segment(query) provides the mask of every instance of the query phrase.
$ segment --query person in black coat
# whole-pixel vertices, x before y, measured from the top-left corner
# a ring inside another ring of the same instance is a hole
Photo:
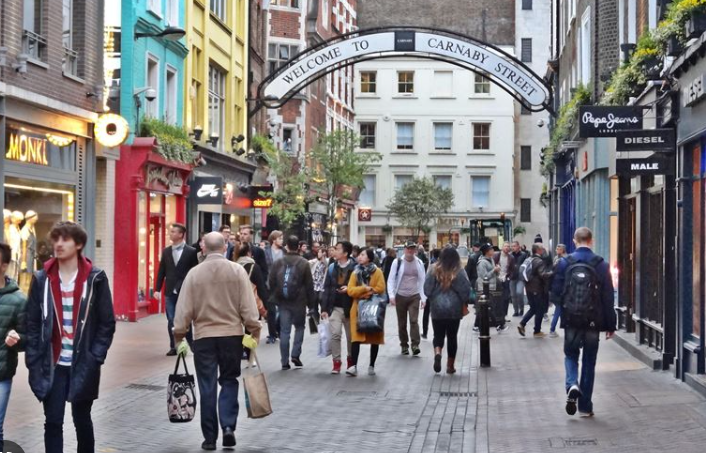
[[[183,224],[175,223],[171,225],[169,234],[172,245],[165,248],[162,253],[159,266],[158,275],[154,291],[154,298],[160,301],[162,287],[165,286],[165,306],[168,323],[168,331],[170,346],[167,356],[176,356],[174,337],[172,330],[177,301],[184,280],[189,271],[198,264],[198,251],[185,243],[186,228]],[[187,336],[187,341],[192,342],[191,332]]]
[[[241,244],[248,243],[251,247],[252,257],[259,267],[263,274],[265,281],[267,281],[269,273],[269,270],[266,256],[264,251],[253,243],[254,238],[253,229],[250,225],[242,225],[239,229]]]
[[[387,248],[386,255],[382,262],[381,266],[382,268],[386,283],[387,282],[391,269],[392,265],[394,261],[397,257],[397,251],[393,248]]]

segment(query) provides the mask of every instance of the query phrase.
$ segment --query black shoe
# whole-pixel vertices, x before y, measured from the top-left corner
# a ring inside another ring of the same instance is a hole
[[[177,354],[177,353],[176,349],[172,348],[166,354],[166,356],[176,356]]]
[[[412,352],[413,356],[418,356],[421,352],[420,348],[418,347],[412,347]]]
[[[433,368],[436,373],[439,373],[441,370],[441,362],[442,358],[441,354],[436,354],[434,358],[434,363]]]
[[[424,339],[427,339],[427,335],[428,334],[424,333],[420,336]]]
[[[202,449],[205,450],[211,451],[215,451],[217,447],[215,442],[212,442],[204,441],[201,446]]]
[[[567,414],[573,416],[577,411],[577,401],[581,393],[580,388],[576,385],[572,385],[567,394],[566,407],[565,407]]]
[[[223,447],[232,447],[236,446],[236,441],[233,429],[229,428],[225,428],[223,431]]]
[[[286,371],[291,369],[291,366],[288,364],[284,365],[282,365],[282,371]]]
[[[404,355],[409,355],[409,348],[407,347],[402,347],[401,350],[401,354]]]
[[[296,369],[300,369],[303,368],[303,364],[299,358],[294,358],[294,356],[291,360],[291,361],[294,365],[295,370]]]

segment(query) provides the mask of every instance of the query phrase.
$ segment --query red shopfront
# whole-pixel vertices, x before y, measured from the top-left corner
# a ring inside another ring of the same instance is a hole
[[[114,302],[117,319],[133,322],[146,315],[164,312],[164,302],[152,297],[157,276],[162,249],[169,245],[168,234],[169,225],[175,222],[186,223],[186,206],[189,190],[187,181],[193,167],[187,164],[166,160],[156,152],[157,141],[153,138],[136,138],[133,144],[121,147],[121,157],[116,167],[115,264]]]

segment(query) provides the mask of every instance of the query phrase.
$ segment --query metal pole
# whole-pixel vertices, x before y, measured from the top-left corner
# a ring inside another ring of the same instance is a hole
[[[480,298],[478,304],[480,320],[479,325],[480,358],[480,363],[481,367],[491,367],[490,344],[490,327],[489,304],[490,299],[489,296],[489,279],[486,277],[483,282],[483,293]]]

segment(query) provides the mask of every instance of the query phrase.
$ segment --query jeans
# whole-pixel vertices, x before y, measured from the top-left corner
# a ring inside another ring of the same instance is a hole
[[[546,313],[547,307],[547,297],[545,294],[535,293],[528,293],[528,296],[530,308],[523,318],[520,324],[523,326],[527,325],[530,319],[534,316],[534,333],[540,333],[544,314]]]
[[[0,382],[0,443],[4,442],[4,432],[3,427],[9,401],[12,383],[12,378],[5,380]]]
[[[555,332],[556,330],[557,325],[562,312],[562,306],[557,304],[554,304],[555,308],[553,315],[552,322],[551,320],[550,332]]]
[[[63,431],[64,413],[70,386],[71,372],[71,367],[56,365],[54,371],[54,377],[51,389],[43,403],[45,418],[45,432],[44,437],[46,453],[63,453]],[[95,442],[93,425],[91,417],[92,400],[71,403],[73,420],[76,432],[78,446],[77,453],[95,453]]]
[[[455,358],[457,352],[458,344],[457,340],[458,332],[461,320],[459,319],[432,319],[432,324],[434,331],[433,346],[436,348],[443,348],[445,339],[448,339],[448,358]]]
[[[278,338],[280,336],[280,332],[278,318],[278,308],[276,304],[270,303],[267,308],[268,312],[267,315],[268,337],[272,339]]]
[[[524,298],[524,292],[525,282],[521,279],[510,281],[510,294],[515,314],[519,314],[523,312],[525,303]]]
[[[595,330],[590,330],[570,328],[566,328],[564,346],[566,379],[565,386],[567,393],[572,385],[578,385],[581,392],[578,402],[578,411],[586,413],[593,411],[592,395],[595,377],[595,368],[597,355],[599,344],[599,332]],[[579,356],[583,348],[582,363],[580,381],[579,380]]]
[[[351,332],[351,326],[350,319],[346,318],[344,309],[341,307],[335,307],[329,317],[329,322],[331,333],[331,341],[332,359],[335,361],[341,361],[342,347],[341,343],[342,339],[343,331],[345,331],[347,343],[347,349],[348,357],[352,357]]]
[[[295,328],[294,343],[291,352],[291,356],[298,359],[300,357],[304,338],[306,315],[306,307],[294,307],[281,305],[279,308],[281,336],[280,341],[281,364],[284,366],[289,364],[290,350],[290,338],[293,325]]]
[[[411,339],[411,344],[412,348],[418,347],[421,339],[419,329],[419,311],[421,298],[419,294],[409,297],[397,295],[395,299],[396,303],[396,310],[398,321],[398,328],[401,348],[407,348]],[[407,325],[407,314],[409,314],[410,333],[408,336]]]
[[[165,295],[165,308],[168,324],[168,329],[170,345],[170,349],[175,349],[175,343],[173,331],[176,308],[178,298],[178,294],[171,293],[173,294]],[[187,342],[193,347],[193,336],[190,328],[186,335]]]
[[[238,395],[241,358],[243,349],[242,345],[243,335],[237,336],[204,338],[194,341],[194,361],[199,389],[200,401],[201,430],[206,441],[215,443],[218,438],[218,431],[219,421],[221,429],[230,428],[235,431],[239,409]],[[222,388],[219,395],[217,384]]]

